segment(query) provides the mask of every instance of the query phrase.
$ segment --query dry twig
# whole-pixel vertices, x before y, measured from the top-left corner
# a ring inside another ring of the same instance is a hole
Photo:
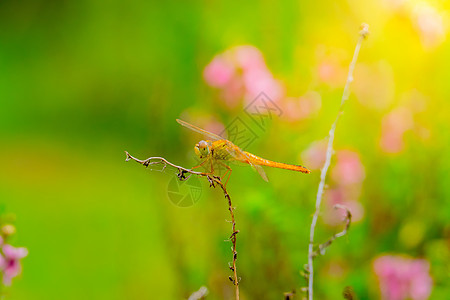
[[[234,208],[233,208],[231,199],[226,189],[225,185],[221,182],[221,178],[208,173],[194,171],[174,164],[161,157],[152,157],[142,160],[136,158],[132,156],[126,151],[125,152],[127,157],[125,161],[133,160],[147,167],[153,165],[162,164],[164,170],[168,164],[169,165],[177,169],[178,171],[177,177],[182,181],[187,180],[190,176],[195,175],[205,177],[208,181],[211,187],[220,186],[228,203],[228,209],[230,213],[231,219],[232,229],[232,233],[230,239],[232,243],[232,248],[233,258],[232,265],[228,268],[233,272],[233,276],[228,277],[232,281],[235,287],[235,299],[239,300],[239,280],[237,276],[236,259],[237,261],[236,240],[236,236],[239,231],[240,230],[236,230],[236,225],[234,213]]]
[[[334,240],[345,235],[348,231],[349,228],[351,224],[351,220],[352,216],[350,210],[345,206],[340,204],[336,204],[333,209],[340,209],[345,210],[345,219],[344,217],[345,223],[345,227],[342,231],[335,234],[324,243],[323,243],[319,245],[317,250],[312,253],[313,258],[319,255],[324,255],[325,253],[326,248],[330,246]]]

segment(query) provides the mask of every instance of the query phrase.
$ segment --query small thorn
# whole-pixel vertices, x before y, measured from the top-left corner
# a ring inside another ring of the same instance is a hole
[[[309,269],[309,265],[307,264],[306,263],[303,267],[305,271],[309,273],[310,272]]]
[[[234,267],[232,266],[231,262],[228,262],[229,269],[232,271],[234,271]]]
[[[235,233],[234,231],[230,237],[230,239],[231,239],[236,236],[237,233],[239,233],[239,230],[236,230]]]

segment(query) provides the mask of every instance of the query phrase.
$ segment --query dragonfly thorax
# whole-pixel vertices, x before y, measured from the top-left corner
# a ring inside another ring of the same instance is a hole
[[[199,158],[206,158],[210,153],[210,145],[205,141],[203,140],[196,144],[194,150],[196,154]]]

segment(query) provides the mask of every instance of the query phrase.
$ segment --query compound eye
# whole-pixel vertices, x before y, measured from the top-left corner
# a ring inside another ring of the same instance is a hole
[[[205,149],[207,147],[207,143],[206,142],[202,140],[202,142],[201,140],[198,144],[198,147],[201,149]]]

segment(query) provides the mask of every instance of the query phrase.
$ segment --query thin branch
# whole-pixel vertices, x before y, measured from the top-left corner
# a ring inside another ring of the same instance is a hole
[[[286,300],[290,300],[294,299],[296,293],[295,290],[290,291],[292,292],[285,292],[284,295],[284,299]]]
[[[229,266],[230,270],[233,272],[233,276],[228,277],[232,281],[235,287],[235,299],[239,300],[239,280],[237,276],[237,268],[236,263],[237,259],[236,242],[236,237],[240,230],[236,230],[236,225],[234,213],[234,209],[230,196],[227,191],[225,186],[222,182],[220,177],[212,175],[211,173],[199,172],[188,169],[174,164],[161,157],[152,157],[142,160],[136,158],[132,156],[126,151],[125,152],[127,157],[126,160],[127,161],[133,160],[147,167],[150,165],[163,164],[163,169],[168,165],[172,166],[178,170],[178,178],[182,181],[187,180],[190,176],[195,175],[205,177],[208,181],[211,187],[220,186],[228,203],[228,209],[230,213],[231,219],[232,229],[232,233],[229,239],[231,240],[232,244],[233,261],[231,266]]]
[[[343,112],[344,105],[349,96],[349,88],[350,84],[353,80],[353,73],[358,55],[363,41],[369,33],[367,24],[362,24],[359,39],[355,48],[353,58],[350,64],[348,76],[344,89],[338,114],[329,132],[329,138],[327,147],[326,158],[324,165],[321,171],[320,181],[316,197],[315,212],[311,223],[310,232],[310,236],[308,256],[308,270],[309,274],[308,293],[309,300],[313,300],[313,277],[314,271],[313,267],[314,239],[315,229],[320,211],[320,207],[325,184],[325,180],[331,162],[331,158],[333,151],[333,145],[336,127],[339,119]]]
[[[319,255],[324,255],[325,253],[326,248],[330,246],[334,240],[347,234],[351,224],[351,220],[352,216],[350,210],[345,206],[340,204],[336,204],[333,209],[340,209],[345,210],[345,217],[344,219],[345,223],[345,227],[342,231],[335,234],[324,243],[319,245],[318,249],[312,253],[312,257],[314,258]]]

